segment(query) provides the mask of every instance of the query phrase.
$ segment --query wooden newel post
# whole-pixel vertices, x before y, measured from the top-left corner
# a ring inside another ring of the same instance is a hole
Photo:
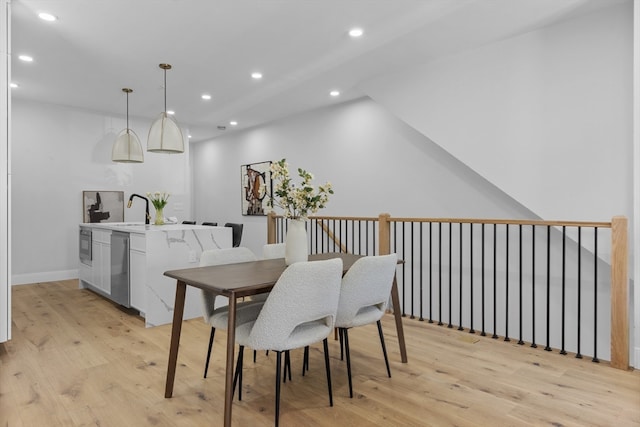
[[[628,310],[628,238],[628,221],[626,217],[618,216],[612,218],[611,227],[611,237],[612,241],[611,256],[611,367],[627,370],[629,366],[629,333]]]
[[[390,253],[390,214],[384,213],[379,215],[379,255],[386,255]]]
[[[402,312],[400,304],[400,300],[397,282],[397,277],[394,275],[391,291],[391,305],[393,312],[395,321],[399,347],[402,363],[407,363],[408,360],[404,336],[404,332],[402,322]],[[391,242],[390,214],[384,213],[379,215],[378,223],[379,245],[379,255],[387,255],[391,253],[390,241]]]
[[[273,211],[268,213],[267,218],[267,242],[268,244],[277,243],[276,240],[276,215]]]

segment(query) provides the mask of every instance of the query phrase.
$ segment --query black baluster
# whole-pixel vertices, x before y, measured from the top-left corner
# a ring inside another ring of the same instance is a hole
[[[433,285],[432,281],[433,275],[432,268],[433,270],[432,243],[432,222],[429,222],[429,319],[428,323],[433,323],[432,304],[433,299],[432,295],[433,289]]]
[[[519,338],[518,345],[524,345],[523,336],[523,261],[522,256],[523,252],[522,247],[522,224],[519,224]]]
[[[369,220],[365,220],[365,238],[366,236],[365,245],[365,255],[369,255]],[[403,245],[404,247],[404,221],[402,224]],[[403,265],[403,279],[404,277],[404,263]],[[404,251],[403,253],[403,260],[404,258]],[[404,291],[404,284],[403,286],[403,293]],[[404,292],[403,294],[403,300],[404,298]]]
[[[453,223],[449,222],[449,292],[448,296],[449,306],[449,319],[448,328],[452,328],[452,224]]]
[[[485,327],[485,225],[483,222],[481,225],[481,336],[486,336]]]
[[[597,274],[598,270],[598,255],[597,257],[598,249],[598,227],[595,227],[594,230],[594,322],[593,326],[594,332],[594,355],[591,362],[599,363],[597,356],[597,311],[598,303],[597,284],[598,278]]]
[[[403,220],[402,225],[402,259],[406,259],[405,243],[406,239],[405,227],[405,223]],[[402,284],[403,292],[403,298],[402,296],[403,304],[403,310],[402,317],[406,317],[406,305],[405,303],[406,299],[405,280],[403,280],[403,286]],[[405,272],[405,267],[406,263],[402,263],[402,275],[403,279],[406,277]],[[368,253],[368,240],[367,242],[367,255]],[[368,239],[368,232],[367,237]]]
[[[578,280],[577,287],[578,285],[577,306],[577,349],[576,358],[582,358],[581,351],[581,287],[581,256],[582,252],[581,235],[582,227],[578,227]]]
[[[506,262],[505,285],[505,336],[504,341],[508,342],[510,341],[509,334],[509,271],[509,224],[505,224],[506,238],[505,237]]]
[[[496,231],[497,225],[495,222],[493,225],[493,323],[494,329],[492,337],[494,339],[498,339],[497,330],[497,260],[496,262],[497,254],[497,233]]]
[[[352,247],[351,251],[355,254],[355,237],[356,239],[355,230],[355,222],[354,220],[351,224],[351,237]]]
[[[535,276],[536,272],[535,265],[535,225],[532,225],[532,302],[532,342],[531,347],[536,348],[538,347],[535,341]]]
[[[463,330],[463,323],[462,319],[463,307],[463,224],[461,221],[459,224],[459,278],[459,323],[458,330]]]
[[[423,312],[423,255],[424,257],[423,250],[423,222],[419,223],[420,242],[420,246],[419,277],[420,285],[419,289],[420,299],[420,314],[419,321],[424,321]]]
[[[411,238],[411,266],[412,264],[411,273],[411,290],[410,294],[411,304],[411,308],[410,312],[411,312],[410,318],[413,319],[415,318],[414,311],[415,304],[414,297],[414,273],[415,269],[412,267],[415,265],[414,260],[414,224],[413,220],[410,224]]]
[[[442,224],[440,221],[438,224],[438,273],[439,279],[438,277],[439,297],[438,306],[439,314],[438,312],[439,318],[438,324],[439,326],[443,325],[442,318]]]
[[[547,224],[547,263],[546,304],[546,345],[544,349],[546,351],[551,351],[550,342],[550,288],[551,278],[550,265],[551,261],[550,252],[550,237],[551,227]]]
[[[562,229],[562,276],[562,280],[561,315],[561,348],[560,355],[566,355],[567,353],[565,349],[565,304],[566,282],[566,226],[563,226]]]
[[[334,237],[332,238],[333,248],[332,252],[336,252],[336,238],[335,240],[336,232],[336,221],[334,218],[332,221],[332,229],[333,235]]]
[[[473,268],[473,223],[470,223],[470,282],[470,326],[469,333],[475,334],[475,330],[473,328],[473,308],[474,304],[473,293],[473,279],[474,275]]]

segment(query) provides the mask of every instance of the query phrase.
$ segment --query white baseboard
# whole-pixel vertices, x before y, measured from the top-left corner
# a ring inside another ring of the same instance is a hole
[[[635,347],[634,350],[634,361],[633,359],[630,363],[633,368],[634,366],[634,369],[640,369],[640,347]]]
[[[65,270],[35,273],[21,274],[16,274],[12,275],[12,285],[19,285],[53,281],[73,279],[78,279],[78,269],[73,270]]]

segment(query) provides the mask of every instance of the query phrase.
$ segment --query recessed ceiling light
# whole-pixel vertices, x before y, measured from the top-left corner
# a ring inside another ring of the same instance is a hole
[[[173,115],[176,113],[172,110],[168,110],[165,112],[169,115]]]
[[[359,37],[363,35],[363,30],[360,28],[354,28],[349,31],[349,35],[354,38]]]
[[[38,17],[43,20],[47,21],[52,22],[57,20],[57,17],[51,14],[44,12],[38,14]]]
[[[336,97],[340,95],[340,92],[337,90],[333,90],[330,92],[330,96],[335,97]]]
[[[190,134],[188,134],[188,138],[192,138],[192,135]]]
[[[17,88],[20,86],[16,83],[12,83],[14,82],[10,83],[10,87],[13,88]]]
[[[257,79],[257,80],[262,78],[263,77],[262,73],[258,72],[253,72],[251,75],[251,76],[253,79]]]
[[[235,126],[239,125],[238,124],[238,122],[236,121],[230,121],[230,125]]]
[[[211,95],[209,94],[202,94],[201,97],[203,100],[209,100],[211,99]]]
[[[26,62],[31,62],[33,61],[33,57],[26,55],[20,55],[18,58],[23,61]]]

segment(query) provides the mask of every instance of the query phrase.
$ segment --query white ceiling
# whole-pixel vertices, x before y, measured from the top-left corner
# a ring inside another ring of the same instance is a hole
[[[227,132],[257,125],[298,112],[364,96],[358,88],[360,82],[449,54],[522,33],[566,18],[628,0],[12,0],[12,81],[20,85],[11,91],[13,97],[82,108],[108,114],[125,115],[124,86],[134,89],[129,101],[131,117],[153,118],[163,111],[163,72],[157,64],[170,63],[174,68],[167,72],[167,108],[175,110],[178,122],[189,130],[196,142],[221,134],[218,125],[227,126]],[[351,39],[346,32],[354,26],[362,27],[366,33],[359,39]],[[43,22],[36,15],[43,11],[56,15],[56,22]],[[23,53],[34,57],[33,63],[24,63],[16,58]],[[252,71],[261,71],[265,77],[259,82],[250,78]],[[327,95],[331,89],[339,89],[343,95],[335,99]],[[206,102],[199,97],[205,92],[213,98]],[[238,120],[239,126],[231,128],[229,120]]]

